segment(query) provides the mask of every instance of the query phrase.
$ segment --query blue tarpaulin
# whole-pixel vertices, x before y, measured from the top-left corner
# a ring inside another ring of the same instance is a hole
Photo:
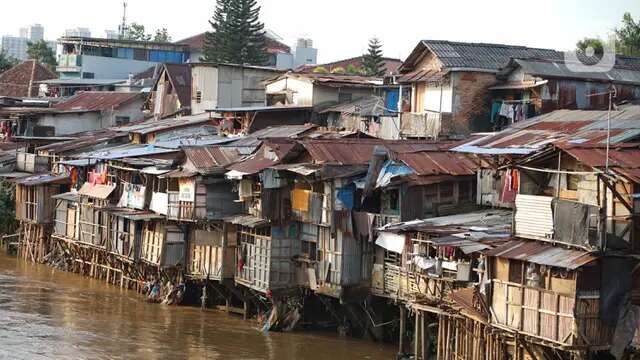
[[[353,209],[354,205],[354,195],[355,187],[353,185],[337,189],[337,199],[344,209],[348,209],[349,210]]]

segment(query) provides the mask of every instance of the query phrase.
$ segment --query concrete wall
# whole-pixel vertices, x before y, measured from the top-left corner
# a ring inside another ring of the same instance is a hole
[[[37,123],[38,126],[51,126],[55,128],[55,136],[62,136],[85,131],[89,131],[101,129],[116,125],[116,117],[120,116],[129,117],[129,121],[132,122],[143,119],[142,107],[144,100],[138,99],[127,104],[113,111],[77,113],[45,114]]]
[[[284,78],[266,85],[266,93],[269,94],[279,93],[287,90],[291,95],[291,104],[306,106],[313,105],[313,84],[310,82],[305,80],[290,78]]]
[[[152,62],[108,57],[103,57],[87,55],[82,55],[81,59],[82,63],[82,72],[85,73],[89,72],[94,74],[94,79],[127,79],[130,73],[139,73],[157,64],[156,62]]]

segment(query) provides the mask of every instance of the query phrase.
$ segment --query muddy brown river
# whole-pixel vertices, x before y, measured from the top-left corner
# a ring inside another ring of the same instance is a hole
[[[33,265],[0,253],[0,359],[311,359],[394,359],[395,347],[347,338],[341,338],[331,333],[302,332],[286,333],[262,333],[253,322],[244,321],[233,315],[187,307],[172,307],[145,303],[136,293],[121,290],[98,281],[59,271],[45,266]]]

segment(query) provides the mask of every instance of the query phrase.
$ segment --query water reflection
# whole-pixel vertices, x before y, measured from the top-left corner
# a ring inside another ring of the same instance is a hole
[[[333,359],[391,359],[394,355],[394,347],[350,339],[341,339],[330,334],[305,332],[264,334],[256,329],[256,324],[222,313],[185,307],[170,307],[145,303],[132,293],[108,286],[101,282],[58,271],[47,267],[29,264],[0,254],[0,358],[21,359],[185,359]]]

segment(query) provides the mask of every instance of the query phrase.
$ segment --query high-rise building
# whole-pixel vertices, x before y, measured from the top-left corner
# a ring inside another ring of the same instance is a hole
[[[115,30],[105,30],[105,38],[108,39],[119,39],[119,33]]]
[[[44,40],[44,27],[39,24],[34,24],[29,26],[19,29],[19,36],[15,36],[7,35],[2,37],[1,44],[1,49],[7,54],[19,60],[24,60],[28,59],[27,52],[28,43]],[[48,41],[47,43],[55,52],[56,43]]]
[[[306,38],[301,38],[297,40],[294,59],[294,66],[298,67],[302,65],[313,65],[317,64],[317,56],[318,50],[313,47],[313,43],[312,39]]]
[[[76,27],[78,28],[69,29],[65,30],[64,35],[64,37],[87,37],[87,38],[91,37],[91,33],[90,29],[82,27]]]

